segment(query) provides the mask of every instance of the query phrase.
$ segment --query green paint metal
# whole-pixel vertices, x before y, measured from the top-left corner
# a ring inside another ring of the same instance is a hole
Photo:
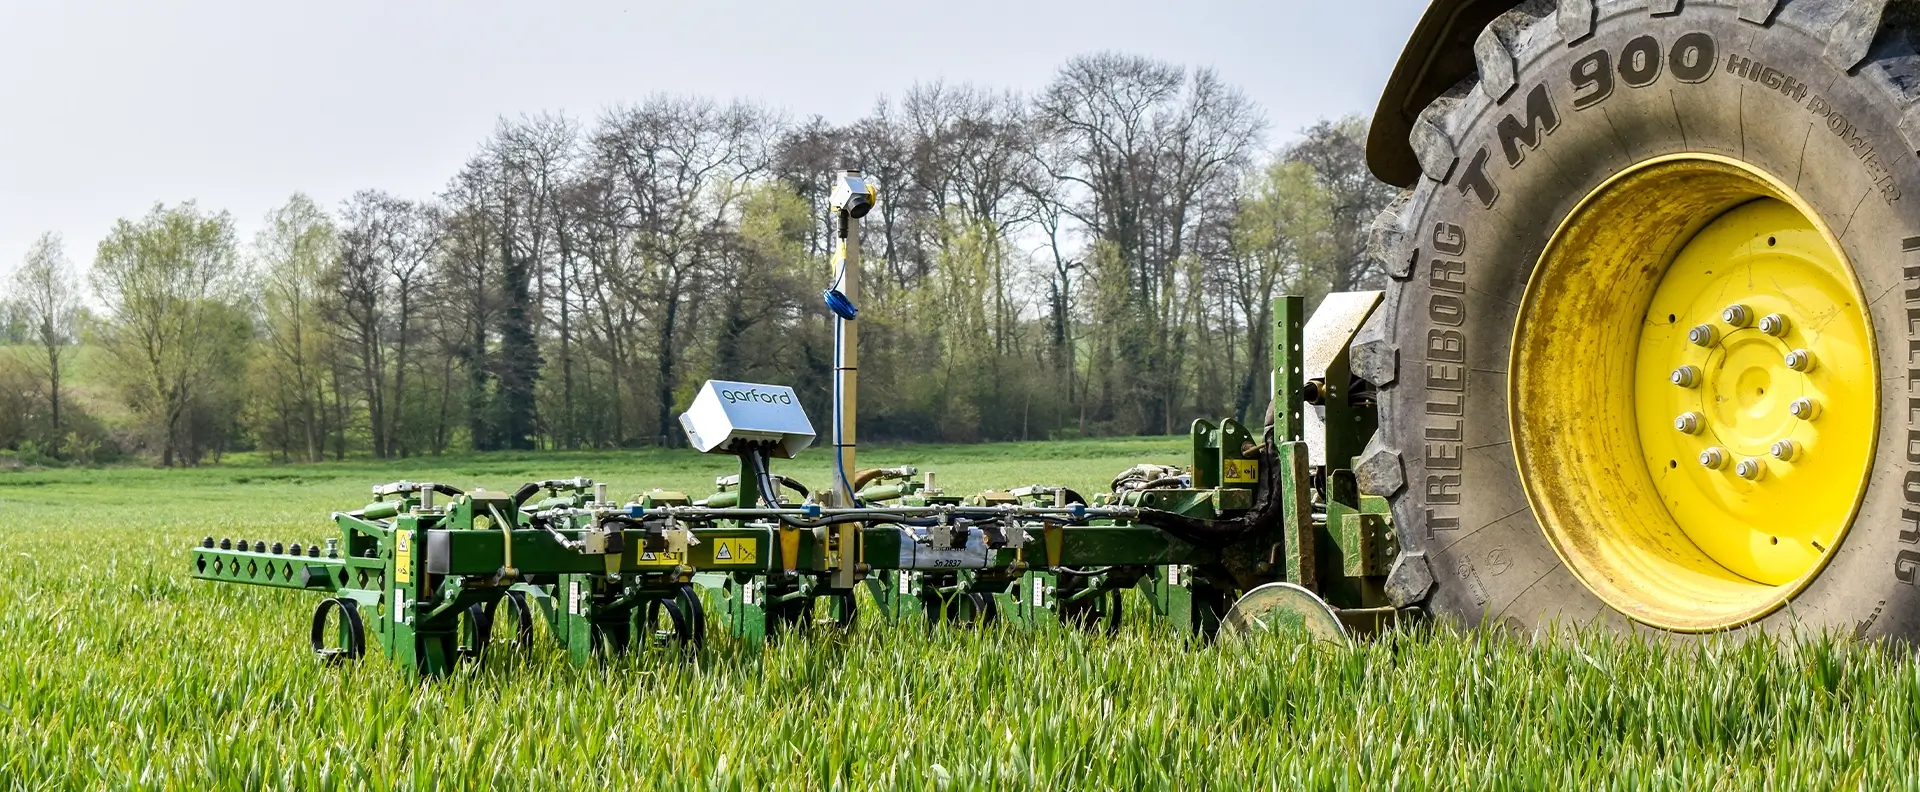
[[[859,569],[870,606],[857,607],[853,589],[833,588],[823,540],[813,531],[782,527],[773,519],[719,519],[673,526],[692,538],[676,553],[667,530],[638,524],[610,525],[603,516],[690,504],[686,495],[656,490],[624,508],[596,502],[588,479],[545,483],[549,497],[522,505],[509,493],[478,490],[438,500],[431,485],[388,485],[380,501],[334,516],[340,535],[327,551],[298,554],[207,539],[191,553],[192,575],[205,580],[311,591],[354,608],[365,646],[377,646],[401,667],[422,676],[446,675],[487,646],[496,615],[521,600],[577,662],[587,663],[649,643],[696,644],[708,620],[741,640],[758,641],[820,625],[847,625],[858,612],[888,621],[936,620],[960,626],[998,620],[1029,630],[1056,623],[1104,631],[1117,627],[1123,592],[1138,588],[1154,615],[1201,636],[1210,636],[1237,595],[1264,582],[1288,581],[1312,590],[1358,621],[1391,622],[1380,587],[1396,549],[1386,503],[1354,489],[1350,461],[1374,430],[1372,403],[1351,398],[1343,365],[1338,387],[1325,389],[1329,470],[1312,470],[1306,448],[1302,372],[1303,300],[1288,296],[1275,301],[1272,448],[1236,420],[1193,423],[1188,484],[1097,495],[1086,505],[1144,507],[1208,521],[1247,513],[1256,503],[1264,458],[1276,465],[1280,518],[1218,547],[1202,546],[1141,522],[1104,518],[1047,530],[1032,522],[1000,530],[960,568],[902,568],[917,546],[899,526],[878,519],[860,524],[865,564]],[[1040,488],[956,497],[904,480],[863,491],[876,515],[895,508],[969,504],[1071,508],[1063,491]],[[357,639],[340,603],[322,606],[315,648],[336,661]],[[738,486],[706,499],[715,508],[761,504],[755,474],[744,460]],[[532,515],[557,511],[604,518],[570,517],[538,528]],[[780,550],[783,539],[797,543],[795,567],[788,571]]]

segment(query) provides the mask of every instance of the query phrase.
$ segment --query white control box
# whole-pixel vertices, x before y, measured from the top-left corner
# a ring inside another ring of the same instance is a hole
[[[815,433],[794,391],[786,386],[708,380],[680,419],[691,445],[704,453],[734,453],[739,442],[773,442],[771,456],[791,459],[813,443]]]

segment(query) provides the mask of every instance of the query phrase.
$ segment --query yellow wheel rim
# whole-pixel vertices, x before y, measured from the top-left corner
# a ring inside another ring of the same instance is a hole
[[[1514,333],[1509,390],[1514,449],[1527,499],[1556,552],[1581,581],[1607,604],[1639,621],[1669,630],[1704,631],[1746,624],[1779,608],[1817,575],[1847,532],[1869,477],[1878,422],[1878,373],[1866,304],[1846,258],[1815,212],[1787,186],[1756,168],[1724,157],[1694,154],[1657,158],[1628,169],[1590,193],[1555,233],[1535,267]]]

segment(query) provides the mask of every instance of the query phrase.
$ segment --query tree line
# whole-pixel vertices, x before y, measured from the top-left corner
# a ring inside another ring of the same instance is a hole
[[[918,86],[848,125],[790,118],[758,104],[666,95],[608,110],[590,122],[552,113],[502,120],[439,195],[419,200],[367,189],[330,208],[296,193],[244,241],[230,215],[185,201],[116,222],[83,273],[51,234],[38,240],[8,286],[0,328],[13,354],[0,361],[0,446],[56,460],[140,453],[164,465],[195,464],[240,449],[306,462],[366,453],[383,459],[458,449],[608,448],[680,443],[676,416],[707,377],[794,385],[818,423],[828,411],[831,316],[820,303],[833,236],[825,201],[830,174],[857,166],[881,182],[881,203],[864,221],[867,261],[862,304],[862,436],[875,439],[969,441],[1176,432],[1195,415],[1256,416],[1264,407],[1273,295],[1367,287],[1381,277],[1363,252],[1366,225],[1391,196],[1363,168],[1363,120],[1323,121],[1271,149],[1261,109],[1213,72],[1109,52],[1070,59],[1043,90],[1029,94],[939,83]],[[92,382],[93,411],[74,398],[73,369],[83,347]],[[105,398],[125,417],[102,419]]]

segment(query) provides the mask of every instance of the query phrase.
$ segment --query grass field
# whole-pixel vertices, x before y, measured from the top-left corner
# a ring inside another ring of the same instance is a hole
[[[309,543],[330,534],[327,512],[362,504],[368,484],[400,478],[507,489],[526,479],[589,474],[624,494],[655,486],[706,491],[728,462],[688,452],[476,456],[390,463],[0,472],[0,789],[336,789],[448,788],[555,789],[1007,789],[1920,788],[1920,666],[1879,648],[1840,641],[1669,646],[1603,636],[1534,646],[1506,636],[1406,633],[1348,649],[1264,640],[1237,646],[1197,646],[1141,617],[1114,639],[1066,631],[928,631],[866,620],[848,636],[818,635],[754,650],[717,635],[696,658],[649,651],[585,669],[549,649],[521,659],[499,652],[478,669],[435,684],[412,683],[377,655],[349,668],[322,667],[304,648],[314,596],[190,581],[185,547],[206,534]],[[861,462],[937,469],[950,491],[1045,482],[1098,490],[1116,470],[1138,461],[1180,462],[1181,440],[1145,440],[876,449]],[[784,469],[824,481],[822,456]]]

